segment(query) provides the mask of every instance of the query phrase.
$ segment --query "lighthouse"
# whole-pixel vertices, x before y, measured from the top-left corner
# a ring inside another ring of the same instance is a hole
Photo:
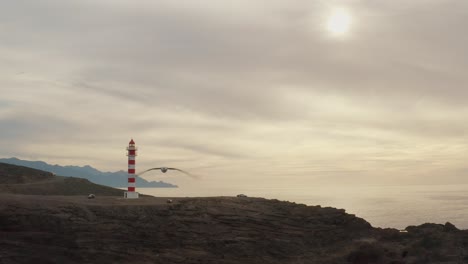
[[[137,155],[136,151],[137,151],[134,140],[132,138],[127,148],[128,164],[128,188],[127,192],[124,193],[124,197],[128,199],[134,199],[139,198],[139,193],[135,191],[136,187],[135,168],[136,163],[135,158]]]

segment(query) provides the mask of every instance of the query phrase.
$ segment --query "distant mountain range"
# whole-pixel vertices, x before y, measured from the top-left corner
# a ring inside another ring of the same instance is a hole
[[[32,161],[22,160],[15,158],[2,158],[0,162],[10,164],[22,166],[36,169],[51,172],[57,175],[62,176],[75,177],[87,179],[92,182],[98,184],[112,187],[121,188],[127,187],[127,172],[123,171],[111,172],[102,172],[88,165],[82,167],[78,166],[69,166],[51,165],[41,161]],[[148,181],[137,176],[136,181],[137,187],[147,187],[170,188],[177,188],[177,185],[172,184],[160,181]]]

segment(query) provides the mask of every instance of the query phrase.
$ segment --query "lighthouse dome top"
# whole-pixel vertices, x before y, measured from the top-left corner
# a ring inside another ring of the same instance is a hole
[[[134,140],[132,138],[131,141],[130,140],[129,144],[135,144]]]

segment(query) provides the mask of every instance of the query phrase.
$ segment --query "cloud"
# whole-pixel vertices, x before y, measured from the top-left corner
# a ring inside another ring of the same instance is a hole
[[[12,156],[10,146],[20,146],[13,152],[20,157],[37,157],[57,163],[90,164],[108,170],[121,169],[122,147],[132,136],[147,150],[144,165],[167,162],[180,167],[211,167],[202,173],[222,175],[222,179],[239,176],[239,167],[255,167],[255,177],[262,181],[269,175],[293,173],[298,181],[319,177],[320,172],[338,177],[362,171],[365,179],[384,171],[381,177],[390,177],[396,170],[403,175],[417,179],[420,171],[426,171],[423,162],[434,163],[442,157],[447,157],[441,167],[449,169],[459,166],[456,160],[465,154],[467,108],[465,103],[467,79],[465,75],[467,37],[458,30],[466,21],[466,3],[458,1],[287,1],[238,1],[230,3],[209,0],[181,3],[170,1],[69,1],[43,0],[31,2],[20,0],[0,3],[0,93],[1,156]],[[348,35],[338,40],[327,35],[324,26],[328,12],[335,6],[347,6],[353,17],[353,25]],[[45,146],[49,146],[60,155],[43,153]],[[415,161],[410,167],[399,166],[404,160]],[[437,150],[441,156],[432,156]]]

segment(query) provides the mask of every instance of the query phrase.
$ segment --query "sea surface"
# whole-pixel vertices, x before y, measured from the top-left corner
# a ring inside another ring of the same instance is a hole
[[[233,196],[242,193],[252,197],[261,197],[282,200],[310,205],[319,205],[345,209],[349,213],[365,219],[375,227],[388,227],[402,229],[410,225],[419,225],[425,223],[443,223],[450,222],[461,229],[468,229],[468,185],[421,185],[399,186],[337,186],[327,185],[303,188],[259,188],[254,186],[246,188],[222,188],[218,187],[204,188],[186,188],[138,188],[138,192],[159,197],[200,197],[223,196]]]

